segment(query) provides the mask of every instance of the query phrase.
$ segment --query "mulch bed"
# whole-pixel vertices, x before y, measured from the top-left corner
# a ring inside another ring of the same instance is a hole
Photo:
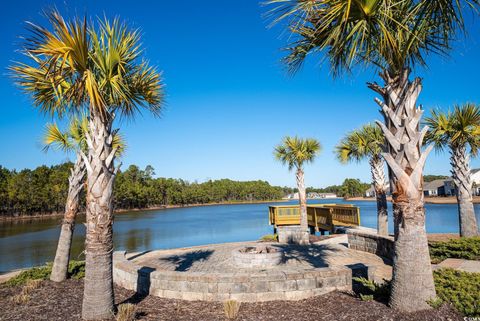
[[[449,306],[445,305],[437,309],[408,314],[397,312],[378,302],[364,302],[349,294],[337,292],[300,301],[279,301],[259,303],[243,303],[236,321],[277,321],[282,320],[321,321],[350,320],[360,321],[391,320],[417,321],[427,320],[438,321],[442,320],[449,321],[463,320],[463,318]],[[81,320],[81,307],[83,291],[83,280],[69,280],[60,284],[49,281],[43,281],[39,288],[33,290],[27,303],[23,304],[16,304],[11,301],[11,297],[21,292],[21,287],[12,287],[0,286],[0,320],[18,321],[37,320],[60,321]],[[227,320],[224,314],[222,303],[206,302],[197,301],[193,302],[166,299],[150,296],[144,298],[136,296],[134,292],[115,287],[116,304],[128,302],[137,304],[137,320],[220,321]]]

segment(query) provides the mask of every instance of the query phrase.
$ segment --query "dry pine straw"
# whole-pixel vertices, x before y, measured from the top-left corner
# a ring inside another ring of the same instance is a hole
[[[242,303],[236,321],[274,321],[285,320],[320,321],[349,320],[362,321],[391,320],[420,321],[424,320],[439,321],[460,321],[464,319],[451,308],[446,305],[438,309],[409,314],[403,314],[392,310],[380,302],[364,302],[346,293],[333,292],[329,294],[301,301],[280,301],[260,303]],[[37,320],[60,321],[81,320],[81,306],[83,290],[83,280],[69,280],[62,283],[56,283],[49,281],[43,281],[38,288],[29,293],[29,299],[27,303],[17,304],[13,303],[11,297],[22,292],[22,287],[12,287],[0,286],[0,320],[18,321]],[[224,307],[222,303],[196,301],[192,302],[160,298],[151,296],[143,297],[136,296],[134,292],[115,287],[116,304],[131,302],[137,305],[137,320],[217,321],[225,321]]]

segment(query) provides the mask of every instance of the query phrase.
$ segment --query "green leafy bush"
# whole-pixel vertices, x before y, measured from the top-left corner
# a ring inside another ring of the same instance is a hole
[[[360,299],[364,301],[368,301],[375,300],[383,302],[387,302],[390,294],[390,288],[391,282],[384,279],[384,283],[377,283],[372,280],[367,279],[362,277],[353,277],[354,285],[354,289],[356,293],[360,298]]]
[[[277,242],[278,240],[278,235],[276,234],[268,234],[266,235],[265,235],[261,237],[261,241],[266,242]]]
[[[448,258],[457,258],[473,260],[480,260],[480,237],[474,237],[470,238],[466,238],[454,239],[444,242],[429,242],[430,253],[431,259],[433,264],[439,263],[444,260]]]
[[[466,316],[473,317],[480,317],[480,273],[472,273],[460,271],[452,269],[439,269],[434,272],[435,286],[438,298],[444,302],[450,302],[458,311]]]
[[[45,280],[49,278],[52,270],[52,263],[50,262],[43,266],[36,267],[23,271],[19,274],[6,282],[7,285],[12,286],[22,285],[26,283],[30,280]],[[84,277],[85,273],[85,261],[79,261],[71,260],[69,264],[68,275],[71,278],[76,279],[80,279]]]

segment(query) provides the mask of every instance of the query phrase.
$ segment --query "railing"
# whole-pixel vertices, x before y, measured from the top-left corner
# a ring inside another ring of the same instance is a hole
[[[359,208],[349,204],[344,204],[340,205],[336,204],[314,204],[312,205],[307,205],[307,217],[308,225],[318,231],[333,231],[336,226],[356,226],[360,225],[360,213]],[[289,205],[285,206],[269,206],[269,223],[275,227],[285,225],[296,225],[300,224],[300,210],[298,205],[293,206]]]

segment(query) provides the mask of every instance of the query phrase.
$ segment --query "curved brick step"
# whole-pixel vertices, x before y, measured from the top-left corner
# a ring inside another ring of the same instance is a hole
[[[113,271],[115,284],[142,294],[149,294],[166,298],[189,300],[220,301],[232,299],[244,302],[283,300],[299,300],[337,290],[351,290],[352,276],[352,270],[343,266],[337,266],[314,268],[307,268],[300,271],[261,270],[250,273],[241,272],[235,273],[175,271],[159,270],[138,265],[126,258],[126,252],[114,252],[114,264]]]

